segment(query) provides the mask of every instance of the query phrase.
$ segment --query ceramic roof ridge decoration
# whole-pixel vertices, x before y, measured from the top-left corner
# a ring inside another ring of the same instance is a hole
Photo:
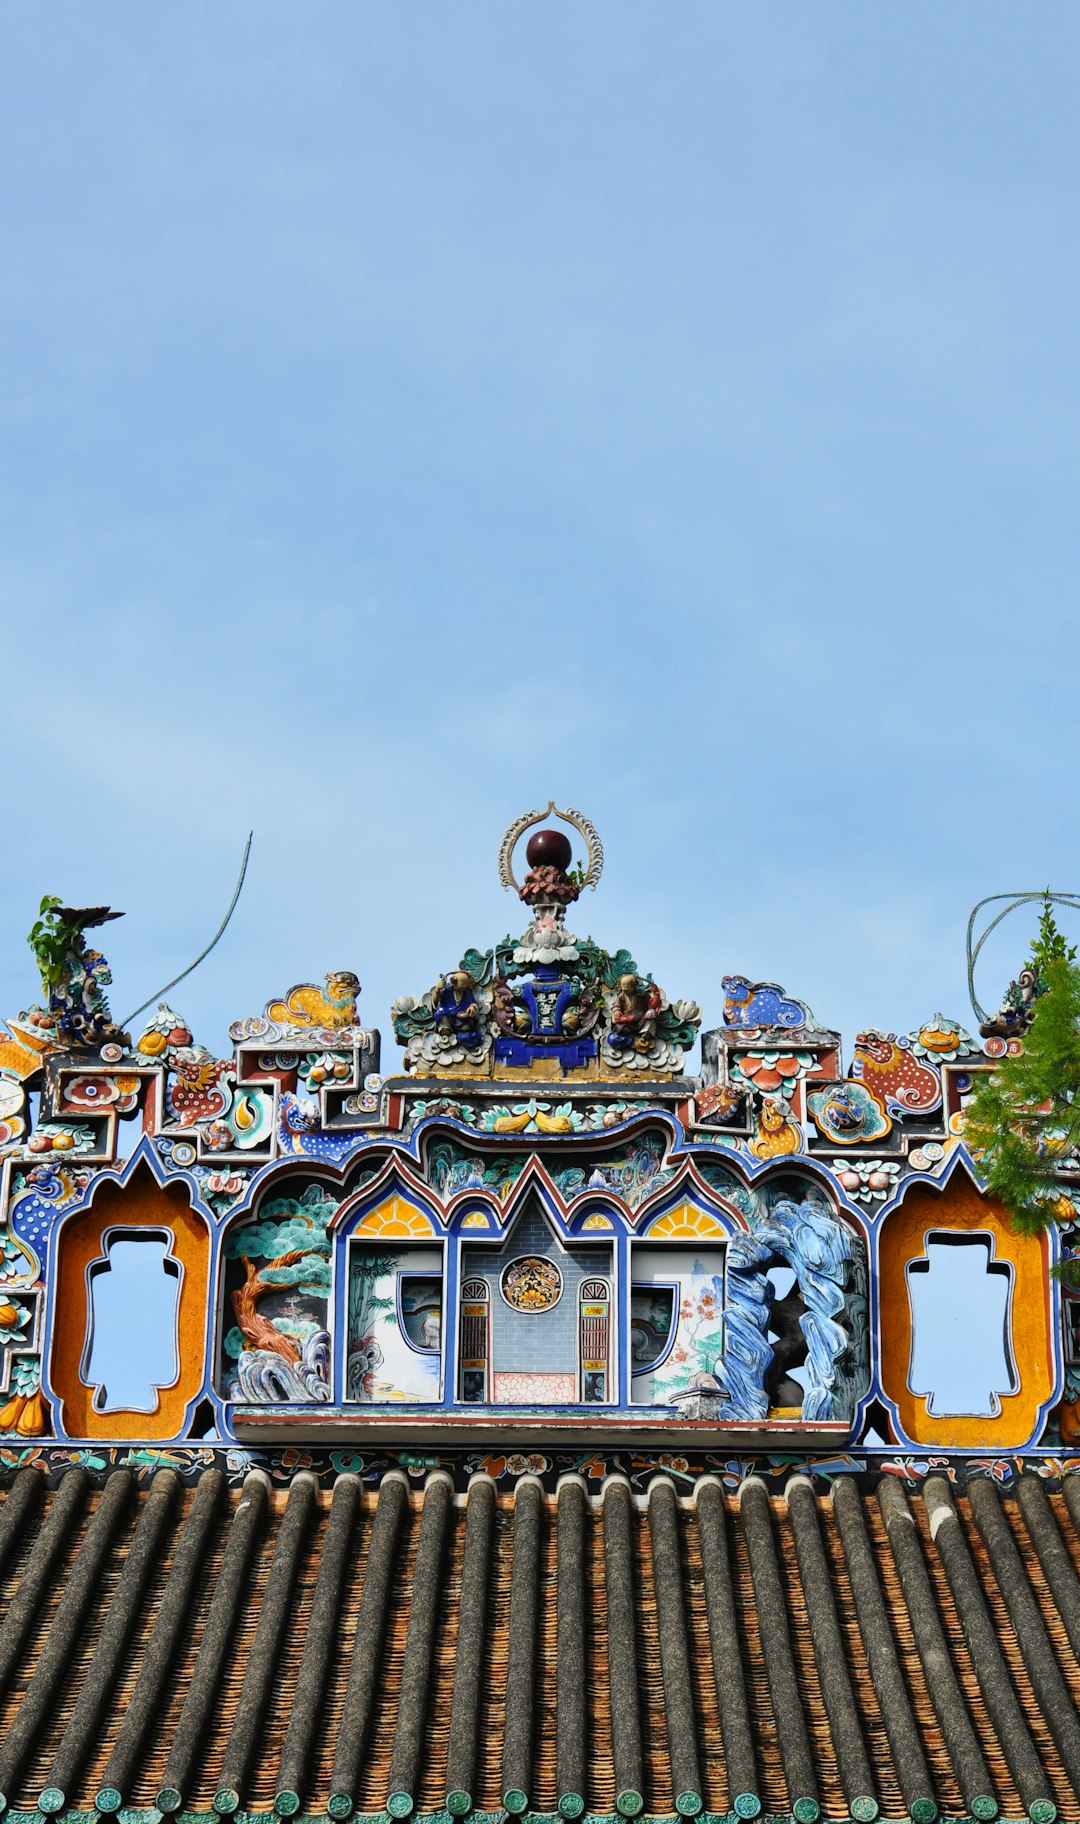
[[[0,1809],[21,1824],[47,1816],[433,1818],[876,1820],[1080,1821],[1080,1299],[1050,1269],[1080,1246],[1080,1160],[1061,1156],[1059,1226],[1020,1234],[982,1184],[964,1127],[977,1076],[1022,1049],[1030,1006],[972,1033],[940,1009],[905,1032],[866,1023],[845,1043],[784,985],[732,969],[699,985],[714,1020],[704,1032],[698,1002],[671,998],[629,951],[577,934],[581,893],[599,882],[604,850],[589,819],[551,804],[513,823],[499,851],[499,877],[525,908],[525,929],[461,959],[391,1015],[402,1058],[386,1067],[352,967],[291,986],[231,1022],[225,1056],[200,1042],[167,988],[128,1034],[111,1017],[107,960],[85,940],[109,914],[44,900],[31,939],[43,996],[0,1031]]]
[[[504,887],[514,889],[533,915],[525,931],[516,939],[508,935],[487,951],[471,949],[421,997],[402,996],[391,1009],[395,1035],[404,1048],[406,1069],[419,1074],[512,1077],[670,1077],[678,1074],[700,1026],[700,1009],[694,1000],[671,1001],[650,975],[641,972],[627,949],[611,953],[566,928],[566,912],[586,886],[595,888],[603,866],[603,849],[594,826],[577,811],[558,812],[550,801],[547,812],[529,811],[508,829],[499,851],[499,875]],[[572,868],[573,848],[564,832],[553,827],[535,828],[552,811],[576,830],[585,844],[586,859]],[[520,838],[532,828],[526,847],[527,872],[519,885],[513,873],[513,855]]]
[[[8,1020],[0,1057],[0,1452],[135,1449],[170,1453],[299,1447],[316,1468],[340,1451],[416,1453],[456,1473],[473,1450],[555,1471],[557,1452],[625,1449],[643,1463],[719,1448],[740,1453],[930,1450],[990,1456],[1071,1450],[1080,1440],[1080,1300],[1050,1275],[1055,1258],[1080,1244],[1077,1161],[1061,1159],[1062,1223],[1052,1233],[1020,1236],[982,1186],[964,1135],[965,1110],[978,1074],[1024,1043],[1018,1035],[977,1038],[939,1009],[906,1032],[864,1024],[850,1047],[785,986],[732,970],[705,985],[720,1018],[701,1034],[701,1065],[687,1067],[703,1017],[697,1001],[672,998],[630,953],[568,929],[571,910],[601,876],[603,845],[586,816],[550,805],[516,820],[499,849],[499,877],[527,909],[526,929],[461,957],[423,996],[399,999],[391,1015],[404,1067],[384,1070],[379,1030],[361,1022],[359,971],[342,967],[269,996],[262,1012],[233,1018],[226,1056],[200,1043],[183,1014],[163,997],[134,1036],[117,1030],[105,998],[109,964],[85,939],[110,909],[69,910],[46,898],[31,942],[43,976],[42,1004]],[[943,1309],[965,1339],[950,1357],[934,1351]],[[157,1316],[152,1338],[124,1318],[134,1303]]]

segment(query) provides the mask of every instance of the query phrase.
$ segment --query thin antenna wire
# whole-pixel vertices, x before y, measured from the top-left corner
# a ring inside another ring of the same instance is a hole
[[[240,873],[225,916],[211,941],[184,970],[149,997],[120,1022],[120,1029],[125,1030],[138,1015],[164,996],[195,970],[210,953],[224,934],[238,902],[245,879],[253,837],[253,830],[248,836],[243,855]]]

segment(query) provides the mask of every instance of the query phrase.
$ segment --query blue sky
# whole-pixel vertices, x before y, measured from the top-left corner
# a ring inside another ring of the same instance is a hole
[[[606,878],[573,919],[718,1017],[724,972],[778,979],[832,1025],[908,1028],[938,1007],[965,1018],[963,927],[975,898],[1012,886],[1075,888],[1078,470],[1077,10],[1068,5],[604,4],[109,4],[54,2],[0,19],[0,668],[6,780],[0,1007],[17,1012],[36,992],[25,935],[42,891],[126,910],[108,935],[119,1016],[198,951],[227,903],[247,829],[256,830],[248,886],[227,939],[173,1000],[207,1044],[293,982],[353,967],[391,1064],[388,1005],[523,919],[494,873],[501,830],[549,795],[592,816],[608,848]],[[1029,936],[1021,922],[989,956],[981,998],[994,1003]]]

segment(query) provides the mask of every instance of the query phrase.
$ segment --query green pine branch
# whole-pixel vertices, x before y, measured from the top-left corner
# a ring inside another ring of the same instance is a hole
[[[1076,947],[1064,944],[1047,898],[1041,914],[1039,934],[1032,946],[1031,963],[1039,979],[1039,992],[1020,1056],[1006,1056],[992,1073],[981,1075],[965,1115],[965,1136],[991,1194],[1001,1200],[1018,1232],[1033,1233],[1074,1218],[1073,1206],[1062,1190],[1061,1165],[1080,1151],[1080,968],[1075,964]]]

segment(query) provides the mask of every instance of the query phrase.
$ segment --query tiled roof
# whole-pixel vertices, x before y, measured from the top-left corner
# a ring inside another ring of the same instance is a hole
[[[1031,1474],[1006,1498],[988,1478],[962,1492],[932,1475],[916,1494],[888,1475],[869,1493],[847,1475],[823,1498],[798,1474],[779,1498],[753,1478],[734,1496],[706,1477],[687,1501],[662,1477],[642,1501],[616,1476],[591,1497],[579,1477],[565,1477],[553,1495],[525,1475],[509,1497],[478,1475],[463,1498],[440,1471],[419,1490],[395,1470],[374,1491],[347,1474],[326,1494],[303,1472],[279,1495],[260,1471],[233,1489],[216,1469],[188,1489],[167,1469],[142,1484],[120,1469],[99,1489],[76,1467],[53,1490],[29,1467],[15,1476],[0,1510],[0,1790],[10,1813],[155,1807],[166,1812],[415,1813],[722,1814],[844,1818],[1023,1817],[1080,1821],[1080,1479],[1053,1493]]]

